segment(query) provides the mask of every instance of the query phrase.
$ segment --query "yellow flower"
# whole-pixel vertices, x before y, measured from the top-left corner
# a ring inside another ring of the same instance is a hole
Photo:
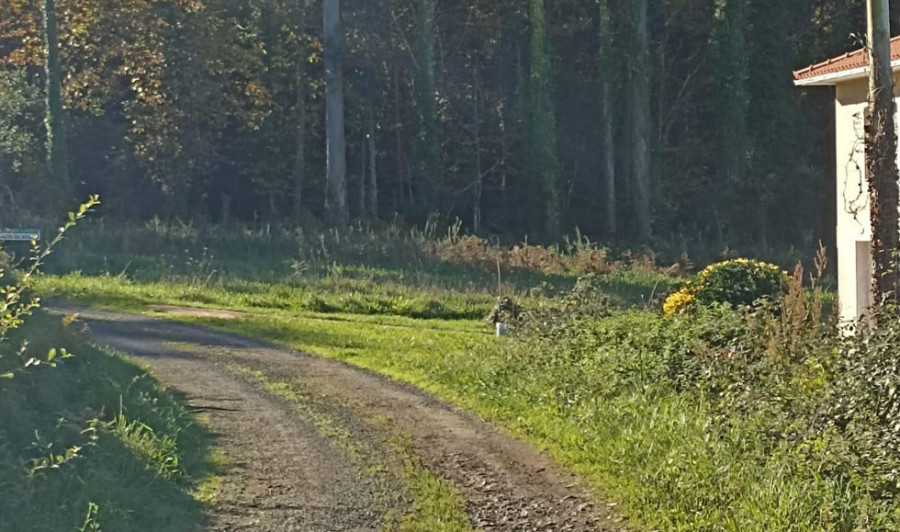
[[[684,312],[693,304],[695,297],[688,287],[683,289],[669,296],[664,303],[663,308],[663,315],[670,316]]]

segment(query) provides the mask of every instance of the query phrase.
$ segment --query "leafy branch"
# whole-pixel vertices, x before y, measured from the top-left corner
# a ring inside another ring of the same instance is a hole
[[[76,211],[68,213],[68,219],[57,231],[54,237],[42,247],[35,240],[31,240],[31,257],[27,266],[13,282],[0,288],[0,341],[6,340],[11,331],[17,329],[34,310],[40,307],[40,298],[28,294],[27,290],[31,280],[40,270],[45,261],[65,237],[66,233],[100,204],[99,196],[91,195],[87,202],[80,205]],[[57,358],[64,359],[71,356],[65,349],[58,350],[49,351],[44,360],[32,357],[25,361],[22,370],[44,364],[55,368]],[[20,346],[18,352],[19,358],[24,358],[27,346],[27,341]],[[0,374],[0,378],[11,379],[16,375],[11,371]],[[0,280],[9,274],[5,269],[0,268]]]

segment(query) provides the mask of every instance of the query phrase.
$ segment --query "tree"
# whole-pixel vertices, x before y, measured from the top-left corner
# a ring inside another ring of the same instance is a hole
[[[552,89],[552,66],[546,38],[544,0],[530,0],[529,7],[530,37],[530,70],[528,84],[528,135],[533,179],[537,185],[536,189],[537,199],[544,203],[544,230],[549,237],[553,238],[558,236],[560,226],[559,199],[559,166],[557,156],[557,138],[555,104]]]
[[[897,265],[897,253],[900,248],[900,221],[898,217],[898,191],[897,144],[894,115],[895,109],[891,61],[889,9],[887,0],[868,0],[868,51],[870,68],[868,106],[866,114],[866,171],[869,188],[873,242],[874,274],[873,287],[877,296],[883,301],[897,302],[900,288],[900,272]]]
[[[719,204],[722,190],[743,186],[747,148],[747,111],[749,102],[747,92],[748,64],[744,33],[747,21],[744,0],[716,0],[714,17],[713,38],[715,63],[716,111],[717,170],[712,189],[712,208],[717,239],[722,240],[722,223]]]
[[[652,232],[651,226],[650,193],[651,77],[648,26],[648,8],[649,0],[631,0],[630,5],[630,30],[631,34],[630,61],[630,70],[628,78],[628,91],[627,95],[631,122],[629,126],[629,139],[631,146],[630,169],[630,182],[632,206],[636,236],[643,240],[650,239]]]
[[[294,162],[292,174],[293,187],[292,212],[295,220],[300,220],[303,212],[303,190],[306,183],[306,140],[308,91],[307,90],[308,83],[306,65],[309,59],[304,40],[298,40],[298,53],[295,59],[295,111],[297,123],[295,137]],[[296,0],[296,26],[299,34],[302,28],[308,6],[308,0]]]
[[[421,189],[419,197],[423,202],[422,208],[425,213],[435,206],[436,194],[439,187],[440,165],[440,151],[437,127],[435,96],[434,53],[435,25],[435,0],[418,0],[417,12],[419,35],[416,63],[418,68],[417,72],[416,87],[419,111],[418,158],[418,166]]]
[[[62,101],[62,74],[59,53],[59,31],[58,27],[55,0],[45,0],[44,4],[43,15],[45,35],[46,57],[45,67],[47,107],[46,111],[47,157],[48,168],[57,185],[64,189],[69,187],[69,171],[65,113]]]
[[[613,43],[612,22],[609,0],[599,0],[598,26],[599,34],[599,48],[598,52],[599,80],[600,124],[599,146],[603,160],[601,168],[601,185],[603,193],[604,207],[604,230],[608,238],[615,238],[617,230],[616,166],[615,162],[614,121],[612,83],[614,76],[613,69],[615,64]]]
[[[326,198],[325,202],[326,216],[332,224],[345,227],[349,222],[349,211],[347,199],[346,166],[346,146],[344,116],[343,73],[343,50],[340,8],[340,0],[324,0],[324,12],[326,109],[326,145],[327,155]]]

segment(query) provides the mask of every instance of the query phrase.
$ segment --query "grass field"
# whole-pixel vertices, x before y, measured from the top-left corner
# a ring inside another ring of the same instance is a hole
[[[549,253],[538,266],[512,268],[510,256],[504,257],[499,286],[486,258],[464,246],[456,260],[439,247],[413,261],[389,263],[387,250],[410,243],[406,236],[383,244],[368,233],[323,245],[330,258],[296,261],[308,251],[252,255],[246,260],[269,265],[241,266],[237,257],[157,271],[130,267],[124,274],[102,269],[42,277],[36,286],[45,297],[156,315],[159,304],[232,309],[236,319],[175,317],[337,359],[412,383],[505,427],[543,448],[586,479],[602,498],[616,502],[635,530],[717,531],[899,530],[900,518],[892,491],[883,486],[894,470],[893,455],[868,467],[866,460],[885,431],[874,421],[851,430],[821,421],[831,416],[825,397],[859,393],[844,376],[860,370],[844,370],[837,357],[843,348],[807,317],[819,315],[822,302],[800,289],[779,316],[768,311],[749,315],[724,309],[668,319],[659,314],[659,298],[683,281],[672,271],[637,261],[623,262],[581,271],[562,267],[599,250],[574,250],[572,255]],[[539,319],[513,337],[495,339],[484,319],[499,293],[513,296]],[[591,273],[594,291],[572,304],[572,290],[580,273]],[[152,255],[135,259],[151,263]]]
[[[538,338],[508,340],[493,338],[483,322],[471,320],[425,320],[379,315],[329,314],[229,306],[245,315],[239,319],[186,318],[178,319],[262,339],[370,369],[416,385],[506,427],[556,456],[559,461],[586,477],[600,496],[620,503],[619,509],[631,518],[635,529],[760,531],[781,530],[853,530],[850,524],[873,515],[887,520],[877,502],[850,485],[820,477],[815,463],[806,463],[789,447],[768,450],[754,442],[765,429],[765,418],[742,419],[739,425],[720,425],[715,421],[722,413],[697,395],[675,391],[658,375],[660,358],[674,351],[693,331],[673,331],[657,317],[643,311],[626,311],[595,323],[581,323],[581,334],[564,343]]]

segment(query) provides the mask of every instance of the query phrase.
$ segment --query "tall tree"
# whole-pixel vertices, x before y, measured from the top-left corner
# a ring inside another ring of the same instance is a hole
[[[421,189],[419,197],[424,203],[424,212],[434,207],[440,172],[440,151],[437,127],[435,96],[435,56],[434,49],[436,0],[418,0],[417,11],[417,22],[419,33],[416,61],[417,67],[416,89],[419,111],[418,158],[418,166]]]
[[[744,33],[747,21],[744,0],[716,0],[713,32],[715,89],[715,125],[717,148],[717,166],[716,177],[713,182],[711,204],[717,239],[722,240],[722,221],[720,217],[721,190],[741,187],[745,171],[747,147],[747,113],[749,101],[747,91],[748,64]]]
[[[58,26],[55,0],[44,0],[43,16],[45,35],[46,57],[45,67],[47,108],[46,112],[47,158],[48,168],[57,185],[64,189],[69,186],[69,175],[66,122],[62,99],[62,76],[59,49],[59,30]]]
[[[346,164],[346,147],[344,113],[343,74],[343,36],[341,27],[340,0],[324,0],[324,26],[325,48],[324,52],[326,95],[326,144],[327,156],[326,197],[325,202],[326,216],[334,225],[343,226],[349,224],[349,209],[347,199]]]
[[[898,217],[898,192],[897,138],[894,115],[895,109],[891,61],[889,9],[887,0],[868,0],[868,51],[870,67],[868,105],[866,116],[866,166],[869,188],[873,242],[874,270],[873,289],[881,299],[897,303],[900,289],[900,270],[897,265],[897,253],[900,248],[900,221]]]
[[[295,219],[299,220],[303,211],[303,191],[306,179],[306,131],[307,121],[306,117],[307,105],[307,81],[305,73],[305,66],[307,59],[305,51],[305,47],[301,47],[301,54],[296,60],[296,74],[295,78],[296,90],[296,107],[297,123],[295,137],[294,164],[293,169],[293,192],[292,211]]]
[[[379,215],[378,174],[377,176],[377,158],[378,156],[376,144],[376,127],[374,115],[374,110],[370,107],[368,114],[368,130],[367,135],[369,160],[368,191],[368,214],[373,219],[378,219]]]
[[[552,88],[552,65],[547,42],[545,23],[544,0],[530,0],[529,5],[530,39],[530,69],[528,87],[528,121],[529,149],[532,163],[530,171],[537,186],[538,200],[544,203],[544,230],[550,238],[558,236],[560,225],[560,215],[559,168],[557,152],[557,133],[555,103]]]
[[[482,208],[484,177],[482,161],[481,124],[481,107],[482,103],[481,92],[481,86],[477,64],[473,69],[473,81],[472,86],[473,98],[473,123],[472,127],[474,135],[474,154],[475,162],[474,167],[475,177],[474,181],[473,214],[472,231],[477,234],[481,232],[482,226]]]
[[[295,110],[297,121],[294,150],[292,211],[295,220],[300,220],[303,212],[303,192],[306,182],[306,140],[308,93],[307,65],[309,58],[305,41],[301,39],[298,43],[298,55],[295,59]],[[307,11],[309,7],[308,0],[296,0],[296,25],[298,32],[303,28]]]
[[[649,0],[630,0],[630,67],[627,98],[630,109],[629,139],[631,147],[630,168],[630,185],[632,206],[636,235],[643,240],[650,238],[652,232],[651,223],[650,196],[651,151],[651,69],[648,27],[648,10]]]
[[[615,63],[615,55],[612,26],[612,19],[609,0],[599,0],[598,26],[599,34],[599,48],[598,53],[599,79],[600,125],[599,146],[603,160],[601,168],[601,185],[603,193],[604,213],[604,230],[608,238],[615,238],[617,230],[616,166],[615,162],[614,121],[612,83],[615,77],[613,71]]]

